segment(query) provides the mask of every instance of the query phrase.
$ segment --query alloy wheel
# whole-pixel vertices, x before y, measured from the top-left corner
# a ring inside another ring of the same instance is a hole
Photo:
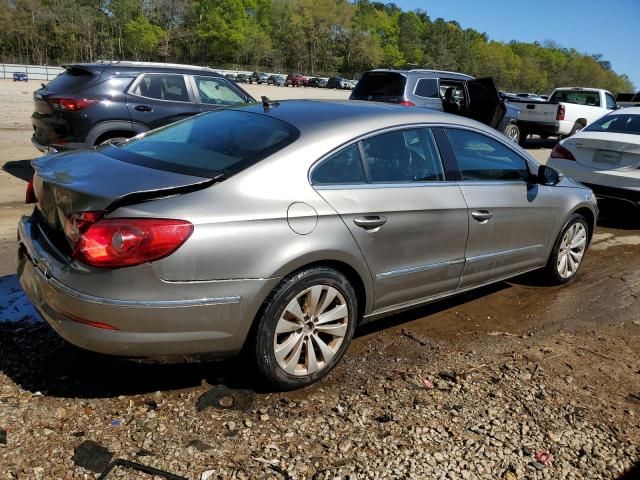
[[[586,248],[587,236],[587,232],[585,226],[581,223],[577,222],[570,226],[564,234],[562,238],[557,258],[557,270],[559,275],[564,279],[570,278],[577,272],[583,257]]]
[[[292,375],[303,376],[312,374],[325,368],[339,351],[349,327],[349,309],[344,297],[336,288],[326,285],[316,285],[302,291],[291,300],[282,313],[276,325],[273,344],[275,357],[279,366],[286,372]]]

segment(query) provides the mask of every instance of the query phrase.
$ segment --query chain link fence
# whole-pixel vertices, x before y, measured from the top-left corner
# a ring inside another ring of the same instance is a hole
[[[25,73],[30,80],[42,80],[47,81],[51,80],[65,70],[61,67],[55,66],[50,66],[14,64],[10,64],[0,63],[0,78],[7,79],[12,79],[14,73]]]

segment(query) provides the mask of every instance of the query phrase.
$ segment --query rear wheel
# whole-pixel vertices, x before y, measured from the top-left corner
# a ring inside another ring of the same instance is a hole
[[[561,284],[571,281],[575,276],[582,262],[587,247],[589,234],[589,226],[585,217],[579,214],[574,214],[569,219],[558,236],[546,266],[544,270],[547,278],[552,284]]]
[[[253,339],[253,349],[257,370],[268,383],[277,388],[288,390],[314,383],[327,375],[341,359],[353,336],[358,312],[356,295],[353,288],[345,276],[331,268],[315,267],[303,270],[287,278],[276,288],[267,301],[259,318]]]

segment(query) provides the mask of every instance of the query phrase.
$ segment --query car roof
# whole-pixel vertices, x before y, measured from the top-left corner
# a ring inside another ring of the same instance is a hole
[[[122,71],[123,70],[137,72],[170,72],[191,73],[196,71],[210,75],[220,75],[219,73],[208,67],[182,64],[161,63],[153,62],[119,61],[98,61],[90,63],[76,63],[63,65],[64,68],[79,68],[92,71],[101,71],[106,69]]]
[[[464,73],[440,70],[422,69],[401,70],[391,69],[375,69],[371,71],[378,72],[391,72],[398,73],[402,74],[406,76],[411,75],[418,76],[426,78],[439,78],[443,77],[459,79],[464,80],[473,80],[473,77]]]
[[[259,103],[235,109],[268,115],[294,126],[301,132],[301,136],[318,136],[325,139],[333,137],[340,138],[345,136],[353,138],[378,130],[408,124],[433,123],[469,126],[495,136],[496,131],[474,120],[434,110],[408,107],[379,102],[347,100],[285,100],[276,103],[269,107]]]
[[[640,107],[626,107],[616,110],[612,111],[609,115],[616,115],[627,114],[640,115]]]

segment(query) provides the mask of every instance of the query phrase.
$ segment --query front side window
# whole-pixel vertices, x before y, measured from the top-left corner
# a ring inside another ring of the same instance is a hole
[[[311,179],[313,184],[323,185],[338,184],[356,184],[365,182],[364,172],[358,145],[354,144],[334,154],[323,162],[312,171]]]
[[[445,179],[442,163],[430,129],[426,128],[420,128],[386,133],[363,140],[362,145],[365,157],[365,162],[371,183],[398,182],[435,181],[441,181]]]
[[[227,81],[220,78],[198,76],[194,76],[196,86],[201,102],[206,104],[225,105],[235,105],[246,104],[245,99],[236,92]]]
[[[611,109],[612,110],[617,108],[617,104],[615,100],[612,95],[608,94],[605,94],[606,101],[607,105],[607,109]]]
[[[133,93],[140,96],[161,100],[172,101],[189,102],[189,96],[183,75],[173,74],[145,74],[135,89]]]
[[[484,135],[466,130],[446,128],[445,131],[457,161],[463,180],[468,181],[476,181],[480,180],[499,181],[528,180],[529,174],[525,160],[516,153],[499,142]]]
[[[227,109],[223,109],[187,119],[152,131],[139,138],[134,138],[117,146],[104,147],[102,153],[125,162],[166,171],[203,177],[214,178],[220,175],[230,176],[243,170],[289,145],[299,137],[299,131],[289,124],[266,115]]]

